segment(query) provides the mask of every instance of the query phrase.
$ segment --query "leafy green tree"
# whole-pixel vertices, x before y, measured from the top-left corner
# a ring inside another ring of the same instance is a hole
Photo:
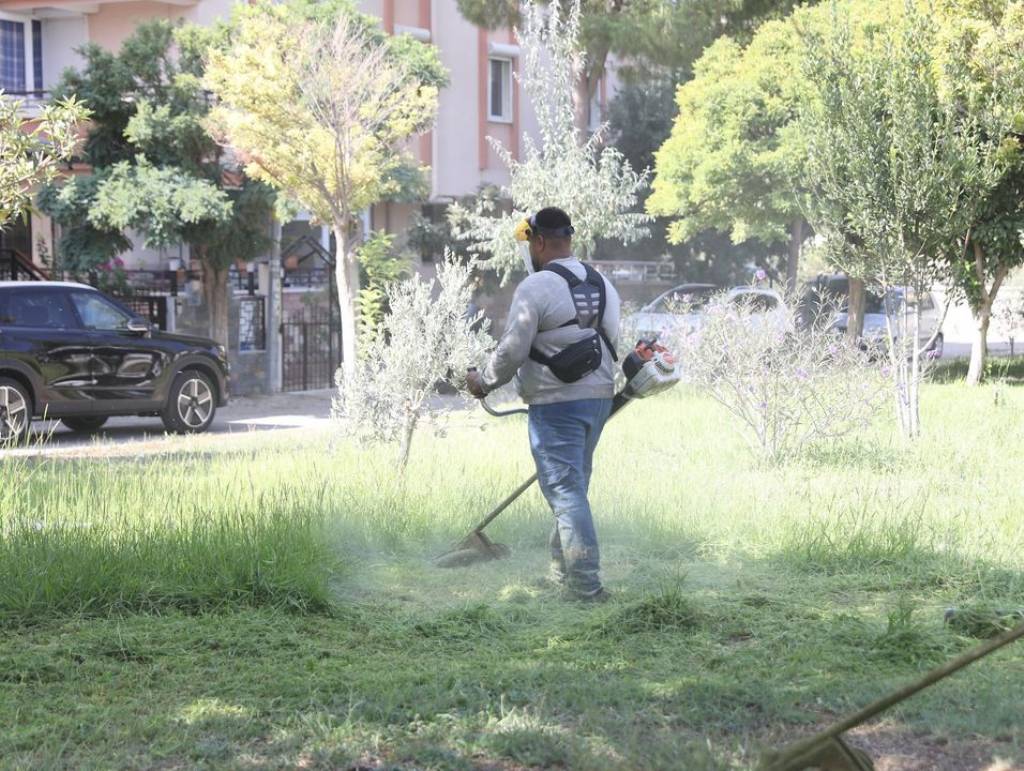
[[[948,0],[939,8],[943,21],[936,53],[942,63],[940,81],[944,99],[950,101],[958,109],[978,117],[986,131],[997,137],[1004,136],[1000,150],[1007,167],[1007,172],[981,203],[978,216],[965,235],[949,247],[949,273],[955,290],[968,301],[974,317],[975,333],[967,379],[968,384],[977,384],[984,377],[987,352],[987,335],[998,293],[1010,272],[1024,263],[1024,245],[1021,240],[1024,224],[1024,112],[1019,102],[1010,106],[1018,111],[1011,126],[1007,126],[1003,94],[1024,93],[1024,3],[1001,0]]]
[[[48,103],[32,121],[27,121],[22,110],[23,104],[20,100],[8,98],[0,91],[0,228],[13,219],[26,215],[31,206],[33,193],[37,186],[53,179],[59,171],[59,163],[70,160],[80,142],[79,125],[90,116],[88,110],[74,98]]]
[[[798,76],[801,44],[793,21],[764,23],[745,49],[728,36],[714,42],[695,65],[695,78],[679,87],[676,100],[679,110],[671,135],[656,155],[656,174],[647,207],[652,214],[675,218],[669,230],[669,240],[679,243],[710,227],[730,234],[736,244],[754,238],[766,244],[789,243],[786,277],[789,290],[795,287],[805,223],[800,192],[793,182],[805,178],[803,138],[794,128],[803,86]]]
[[[63,228],[57,250],[62,268],[82,275],[110,263],[132,245],[124,233],[130,229],[141,233],[147,246],[163,247],[184,243],[203,268],[204,297],[210,312],[210,335],[221,343],[228,343],[228,269],[233,260],[253,260],[269,247],[269,227],[274,200],[268,187],[238,174],[204,127],[210,103],[202,88],[203,62],[211,46],[223,44],[225,30],[221,27],[175,26],[163,20],[142,24],[116,54],[91,43],[81,49],[84,68],[66,72],[56,92],[75,96],[92,111],[92,122],[83,157],[93,166],[92,174],[49,186],[40,196],[40,204]]]
[[[448,80],[434,48],[406,36],[388,37],[373,18],[358,14],[348,2],[315,3],[305,0],[283,4],[264,2],[240,8],[232,24],[230,45],[212,53],[204,82],[218,98],[208,124],[215,134],[239,151],[250,175],[273,186],[331,227],[335,241],[335,264],[343,337],[343,367],[350,376],[356,368],[358,301],[361,273],[357,255],[359,215],[367,207],[402,189],[400,170],[410,163],[401,147],[408,138],[429,129],[435,117],[438,91]]]
[[[673,78],[661,76],[654,78],[633,78],[626,82],[613,98],[608,109],[608,130],[610,139],[634,169],[653,169],[655,165],[655,153],[670,135],[676,112],[674,101],[676,82]]]
[[[597,239],[610,238],[626,243],[646,237],[649,217],[635,210],[639,195],[646,186],[646,173],[637,174],[614,148],[601,146],[600,131],[581,144],[573,115],[572,90],[577,75],[580,4],[575,1],[565,15],[553,4],[550,14],[532,5],[519,35],[524,61],[522,84],[538,118],[540,142],[525,137],[522,162],[497,142],[493,145],[509,172],[510,185],[502,190],[500,199],[511,203],[510,210],[493,197],[481,197],[475,210],[456,203],[449,207],[450,216],[456,225],[456,236],[473,242],[472,251],[491,254],[489,265],[506,275],[521,264],[515,236],[516,226],[529,214],[545,206],[558,205],[571,216],[575,230],[574,247],[581,258],[592,256]]]
[[[1002,144],[1020,103],[1021,92],[996,88],[990,92],[990,110],[983,116],[962,109],[944,94],[940,74],[943,65],[937,51],[941,23],[909,5],[891,3],[887,23],[873,35],[857,45],[849,21],[839,16],[822,35],[809,35],[804,74],[813,92],[801,109],[800,128],[807,147],[808,210],[816,231],[823,236],[835,262],[851,273],[876,281],[889,297],[898,288],[921,294],[942,272],[943,249],[967,234],[1008,168]],[[888,345],[901,427],[909,438],[920,434],[919,395],[922,357],[927,345],[920,345],[920,308],[916,302],[904,302],[901,307],[890,307]]]
[[[687,71],[703,48],[722,34],[733,33],[742,37],[764,20],[787,12],[797,4],[797,0],[688,0],[682,3],[671,0],[583,0],[579,47],[582,58],[575,82],[573,97],[575,124],[582,134],[588,125],[588,107],[608,66],[610,55],[620,55],[624,67],[646,76],[653,73],[662,78],[666,72]],[[457,0],[462,15],[475,24],[486,28],[521,27],[523,23],[523,7],[538,2],[548,2],[558,14],[559,0],[535,0],[524,5],[517,0]]]

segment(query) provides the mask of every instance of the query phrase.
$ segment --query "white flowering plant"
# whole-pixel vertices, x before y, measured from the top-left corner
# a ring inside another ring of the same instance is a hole
[[[678,353],[688,380],[728,410],[735,418],[753,450],[772,463],[793,455],[818,442],[836,440],[867,426],[884,404],[889,394],[886,368],[877,358],[830,328],[829,324],[799,329],[793,309],[783,304],[767,312],[747,296],[730,298],[720,295],[706,305],[698,329],[684,328],[669,330],[665,341]]]
[[[514,234],[517,225],[526,217],[543,207],[558,206],[568,213],[575,229],[574,248],[578,257],[592,255],[597,239],[612,239],[628,243],[647,237],[651,216],[636,210],[641,192],[648,186],[648,170],[637,173],[616,148],[604,146],[605,124],[587,138],[576,128],[573,104],[573,89],[582,67],[583,57],[579,44],[581,14],[579,0],[574,0],[565,12],[557,0],[547,3],[530,2],[525,9],[523,28],[516,33],[521,47],[522,75],[516,75],[532,105],[538,121],[539,141],[524,133],[522,161],[500,142],[487,137],[509,174],[510,184],[501,189],[501,198],[511,202],[511,207],[496,206],[492,200],[482,199],[473,209],[455,202],[448,211],[456,237],[471,242],[470,250],[491,256],[487,263],[505,276],[521,264]]]

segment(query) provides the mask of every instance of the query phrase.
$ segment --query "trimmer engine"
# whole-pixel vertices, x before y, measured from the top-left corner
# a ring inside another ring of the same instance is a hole
[[[673,387],[681,380],[681,373],[673,355],[669,350],[652,339],[638,341],[634,349],[624,360],[622,366],[627,382],[621,395],[628,399],[645,398]]]

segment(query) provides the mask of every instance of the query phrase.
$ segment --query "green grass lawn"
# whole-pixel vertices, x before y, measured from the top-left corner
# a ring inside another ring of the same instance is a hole
[[[523,420],[456,414],[443,436],[418,435],[405,478],[395,478],[391,448],[361,449],[323,434],[267,433],[216,446],[206,437],[172,445],[172,454],[101,459],[0,461],[0,715],[0,768],[188,768],[677,769],[752,768],[761,750],[799,737],[978,642],[942,625],[945,607],[1024,608],[1024,485],[1018,453],[1024,429],[1024,388],[943,384],[925,389],[925,439],[906,448],[883,421],[868,434],[768,467],[749,455],[724,411],[685,390],[637,405],[610,424],[599,451],[592,495],[612,602],[595,608],[566,602],[534,581],[543,574],[549,515],[534,490],[497,520],[491,534],[514,549],[509,560],[443,572],[429,561],[532,470]],[[894,769],[965,769],[1024,763],[1020,712],[1024,644],[1003,651],[894,710],[852,738]]]

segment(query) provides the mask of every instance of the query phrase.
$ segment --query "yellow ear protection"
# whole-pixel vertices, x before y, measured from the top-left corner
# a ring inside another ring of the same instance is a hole
[[[515,239],[518,241],[528,241],[535,235],[541,235],[549,237],[569,237],[573,235],[575,231],[573,227],[569,226],[554,228],[546,228],[538,227],[535,222],[535,215],[523,220],[518,224],[515,230]]]

